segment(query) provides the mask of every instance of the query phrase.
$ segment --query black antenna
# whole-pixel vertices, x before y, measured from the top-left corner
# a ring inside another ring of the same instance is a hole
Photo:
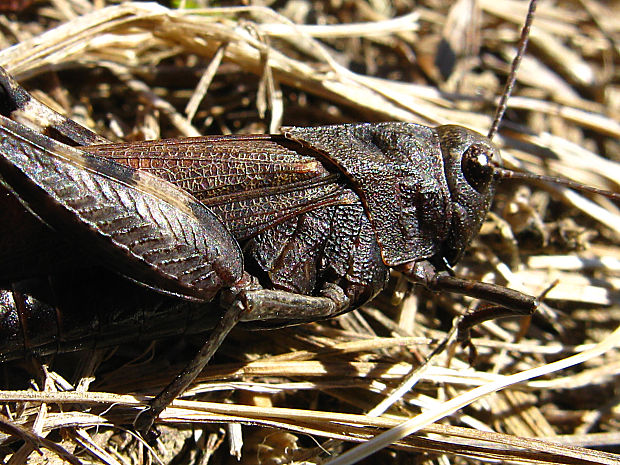
[[[527,47],[531,27],[534,17],[536,8],[537,0],[531,0],[527,16],[522,29],[517,53],[511,65],[511,69],[498,105],[495,116],[487,137],[491,140],[497,132],[501,121],[507,108],[507,103],[514,86],[516,79],[516,73]],[[620,201],[620,194],[597,188],[564,178],[511,171],[497,166],[495,168],[495,176],[499,179],[517,179],[531,181],[542,181],[565,186],[579,191],[599,194],[616,201]]]
[[[542,181],[565,186],[579,191],[592,193],[602,195],[616,201],[620,201],[620,194],[606,190],[586,185],[569,179],[551,176],[540,175],[529,173],[517,172],[499,167],[495,166],[494,171],[495,177],[501,179],[515,179],[531,181]]]
[[[527,47],[530,33],[530,29],[534,18],[537,0],[531,0],[527,16],[521,32],[518,51],[512,63],[510,72],[497,108],[495,116],[487,137],[492,140],[497,130],[507,108],[507,102],[513,89],[516,78],[516,73]]]

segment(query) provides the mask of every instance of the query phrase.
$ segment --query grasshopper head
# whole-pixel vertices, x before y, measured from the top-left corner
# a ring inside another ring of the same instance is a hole
[[[475,132],[459,126],[447,125],[436,128],[440,138],[447,184],[451,195],[452,205],[452,223],[449,234],[442,247],[442,254],[446,261],[451,265],[455,264],[460,258],[469,242],[476,236],[489,210],[494,196],[497,180],[495,175],[497,166],[501,166],[501,160],[498,148],[487,138]]]

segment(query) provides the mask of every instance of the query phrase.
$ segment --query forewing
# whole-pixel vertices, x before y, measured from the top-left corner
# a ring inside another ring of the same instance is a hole
[[[89,152],[158,176],[189,192],[216,214],[238,240],[243,241],[266,229],[304,212],[325,206],[347,202],[343,196],[340,176],[329,172],[315,157],[316,153],[282,136],[271,135],[216,136],[141,142],[137,143],[101,145],[83,148]]]

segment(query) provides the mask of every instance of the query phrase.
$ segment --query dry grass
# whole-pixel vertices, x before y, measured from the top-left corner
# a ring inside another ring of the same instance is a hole
[[[115,366],[115,354],[99,367],[106,353],[82,355],[82,366],[64,372],[80,380],[73,392],[57,372],[68,363],[60,357],[51,364],[43,391],[0,391],[5,408],[0,430],[32,441],[9,444],[0,450],[15,463],[44,463],[32,446],[39,445],[50,460],[60,460],[44,448],[58,443],[87,463],[157,463],[156,455],[165,463],[235,462],[228,449],[245,463],[318,462],[414,417],[416,435],[389,439],[395,444],[366,462],[473,463],[500,459],[532,463],[619,463],[618,448],[620,441],[617,385],[620,357],[616,328],[620,319],[620,210],[611,202],[548,185],[526,186],[506,182],[497,195],[493,212],[457,270],[458,275],[501,284],[536,295],[558,278],[541,311],[528,328],[513,320],[484,323],[475,333],[478,361],[470,367],[465,350],[442,351],[427,365],[422,364],[450,328],[452,317],[473,305],[471,299],[413,291],[395,277],[389,288],[368,307],[331,321],[260,333],[234,332],[188,394],[161,415],[162,435],[152,452],[118,425],[129,424],[145,398],[130,393],[155,394],[183,365],[158,358],[140,364]],[[449,8],[448,2],[309,2],[304,0],[277,3],[277,10],[259,6],[174,10],[146,2],[105,6],[103,1],[57,0],[51,5],[37,3],[23,14],[0,17],[0,64],[45,102],[112,139],[131,139],[188,136],[210,133],[276,131],[282,125],[313,125],[342,122],[396,120],[433,124],[456,123],[486,132],[526,9],[525,1],[480,0],[474,15],[463,1]],[[620,11],[617,4],[585,0],[541,4],[505,127],[498,139],[507,167],[563,176],[609,190],[620,190],[620,90],[617,67],[620,53]],[[421,367],[400,399],[383,414],[372,411],[414,368]],[[450,68],[450,56],[440,42],[450,45],[457,59]],[[17,368],[7,363],[4,372],[9,379]],[[452,72],[444,79],[437,62]]]

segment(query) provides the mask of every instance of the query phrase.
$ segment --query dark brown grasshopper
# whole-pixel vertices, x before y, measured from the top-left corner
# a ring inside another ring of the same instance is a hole
[[[0,122],[0,172],[4,186],[44,223],[114,271],[155,290],[192,302],[209,302],[220,292],[228,310],[206,346],[209,357],[237,320],[258,321],[265,325],[285,325],[327,318],[355,308],[373,298],[385,286],[390,266],[399,269],[411,279],[432,289],[448,289],[475,295],[525,313],[535,310],[537,300],[498,286],[466,281],[449,275],[449,266],[456,263],[483,220],[493,198],[495,179],[492,160],[499,162],[499,153],[487,139],[459,126],[434,128],[404,123],[285,129],[285,135],[224,137],[73,147],[37,133],[10,119],[33,102],[5,73],[2,78],[7,109]],[[203,366],[205,355],[180,378],[183,390]],[[72,137],[66,121],[57,129],[67,138]],[[16,243],[23,234],[17,229],[18,238],[5,231],[5,240]],[[168,396],[155,406],[155,416],[169,401]],[[94,136],[72,141],[79,144],[98,139]],[[15,278],[15,270],[5,270],[5,279]],[[14,263],[19,260],[9,256],[4,263]],[[20,247],[6,248],[11,255]],[[247,274],[252,269],[258,280]]]
[[[153,337],[184,332],[187,326],[170,324],[181,313],[200,330],[210,326],[214,317],[203,310],[215,297],[224,311],[216,316],[216,325],[196,358],[153,402],[138,424],[143,430],[195,377],[238,321],[269,327],[294,324],[331,317],[364,305],[385,287],[390,267],[399,270],[413,282],[437,291],[458,292],[492,302],[512,314],[529,314],[537,308],[537,298],[499,286],[455,278],[451,272],[488,213],[498,181],[514,174],[501,168],[500,154],[488,138],[458,126],[429,127],[407,123],[364,124],[310,128],[286,128],[281,135],[202,137],[115,145],[40,105],[3,71],[0,77],[3,94],[0,100],[0,176],[3,186],[5,226],[0,235],[3,245],[0,279],[13,285],[4,295],[2,330],[7,356],[83,347],[82,339],[92,337],[81,330],[62,332],[68,323],[56,321],[55,306],[64,306],[28,282],[15,281],[51,273],[57,276],[67,270],[88,269],[94,262],[160,294],[130,288],[140,305],[156,308],[162,323],[149,333]],[[100,317],[132,302],[114,302],[102,298]],[[110,330],[133,318],[110,320],[108,344],[124,339]],[[479,313],[464,322],[464,330],[476,322],[499,313]],[[18,121],[24,118],[43,124],[43,135]],[[49,256],[32,253],[33,236]],[[52,322],[57,338],[38,330]],[[54,297],[63,300],[62,281],[54,286]],[[98,285],[87,272],[80,272],[89,286]],[[28,248],[27,258],[19,253]]]

